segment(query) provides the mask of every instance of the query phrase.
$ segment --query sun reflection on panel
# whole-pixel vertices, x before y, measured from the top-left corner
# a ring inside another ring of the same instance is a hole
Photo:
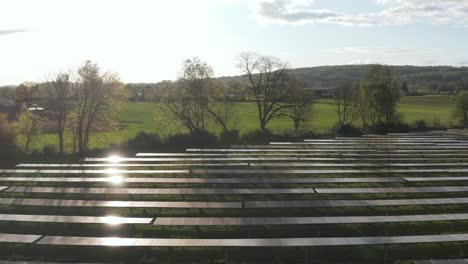
[[[108,157],[107,160],[110,163],[118,163],[122,161],[122,158],[120,156],[116,155],[112,155]]]
[[[111,225],[118,225],[122,224],[122,221],[120,217],[112,216],[104,216],[106,217],[102,217],[101,220],[103,223]]]
[[[119,175],[115,175],[108,177],[108,181],[111,183],[116,184],[121,184],[123,182],[124,178],[123,176]]]

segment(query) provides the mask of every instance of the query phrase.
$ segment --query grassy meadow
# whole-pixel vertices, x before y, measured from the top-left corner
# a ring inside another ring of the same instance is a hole
[[[91,148],[102,148],[113,144],[117,144],[127,140],[135,136],[138,132],[142,131],[159,134],[163,136],[171,134],[187,132],[184,128],[175,122],[168,119],[166,114],[160,110],[157,103],[143,102],[124,104],[119,115],[121,125],[118,131],[98,133],[91,139]],[[410,123],[422,119],[431,124],[435,118],[438,118],[442,124],[448,125],[454,122],[452,114],[453,112],[453,106],[452,99],[448,96],[437,96],[423,96],[405,97],[401,98],[398,108],[398,113],[401,114],[404,121]],[[334,106],[334,101],[330,99],[326,99],[316,101],[313,108],[313,115],[310,122],[305,125],[304,130],[311,131],[318,133],[326,133],[336,122],[337,118]],[[235,106],[232,127],[244,133],[258,129],[257,112],[255,104],[251,103],[237,103]],[[268,127],[272,132],[282,133],[292,131],[292,122],[286,118],[272,120]],[[33,149],[40,149],[47,144],[56,145],[56,135],[46,134],[38,137],[33,144]],[[71,142],[66,142],[66,145],[71,145]],[[20,136],[19,140],[21,145],[22,138]],[[216,131],[214,127],[212,130]]]

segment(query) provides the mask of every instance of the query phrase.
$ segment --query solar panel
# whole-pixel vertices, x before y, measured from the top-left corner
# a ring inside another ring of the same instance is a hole
[[[468,177],[458,176],[460,177],[403,177],[403,179],[409,182],[423,182],[442,181],[468,181]]]
[[[10,234],[0,233],[0,243],[31,243],[35,241],[41,237],[42,236],[36,235],[32,235],[14,234]]]
[[[245,201],[245,208],[291,208],[296,207],[296,208],[319,207],[362,207],[385,206],[404,206],[427,205],[457,204],[464,204],[468,203],[468,198],[462,197],[464,198],[447,198],[415,199],[395,199],[373,200],[308,200],[286,201]]]
[[[444,187],[439,186],[435,187],[394,187],[372,188],[315,188],[315,192],[323,194],[348,194],[371,193],[432,193],[455,192],[468,192],[468,186],[454,186]]]
[[[350,169],[334,170],[325,169],[317,170],[291,170],[257,169],[193,169],[192,172],[194,174],[373,174],[396,173],[464,173],[468,172],[468,169],[385,169],[363,170]]]
[[[307,152],[305,153],[318,152],[320,153],[325,152],[337,152],[341,153],[346,152],[357,152],[370,153],[374,152],[381,153],[388,153],[389,149],[356,149],[352,150],[342,149],[311,149],[313,148],[305,149],[301,148],[293,149],[286,149],[288,148],[280,149],[259,148],[253,149],[248,149],[246,148],[242,149],[187,149],[188,152],[219,152],[223,153],[228,152],[281,152]],[[440,148],[434,149],[422,149],[418,150],[412,149],[398,149],[390,150],[394,153],[435,153],[433,152],[442,153],[467,153],[466,147],[461,147],[458,149],[444,149]]]
[[[50,169],[0,169],[0,173],[23,174],[186,174],[190,173],[190,170],[120,170],[116,169],[94,170],[76,170],[56,169],[58,170]]]
[[[242,202],[180,202],[158,201],[110,201],[88,200],[75,200],[53,199],[32,199],[10,198],[0,198],[0,204],[6,205],[27,206],[61,207],[104,207],[127,208],[242,208]]]
[[[343,237],[301,238],[281,238],[249,239],[188,239],[166,238],[131,238],[109,237],[78,237],[56,236],[47,236],[40,240],[37,244],[44,245],[81,246],[107,246],[136,247],[301,247],[305,246],[309,247],[322,246],[347,246],[370,245],[398,244],[419,243],[459,242],[468,240],[468,234],[455,234],[451,235],[430,235],[408,236],[370,237]]]
[[[153,225],[167,225],[171,226],[176,225],[180,226],[193,225],[205,226],[216,225],[231,225],[235,226],[240,225],[286,225],[305,224],[309,225],[324,224],[350,224],[365,223],[418,222],[447,221],[468,220],[468,214],[447,214],[439,215],[407,215],[385,216],[350,216],[328,217],[217,217],[181,217],[177,218],[165,217],[157,217]]]
[[[207,195],[216,194],[220,195],[225,194],[284,194],[315,193],[314,188],[282,188],[284,189],[270,188],[255,189],[251,188],[245,189],[221,188],[77,188],[55,187],[32,187],[14,186],[7,190],[7,192],[24,193],[51,193],[96,194],[108,195],[109,194],[126,194],[155,195]]]
[[[161,161],[166,162],[201,161],[205,160],[216,161],[232,161],[255,160],[255,159],[262,160],[270,160],[266,158],[269,158],[273,156],[284,156],[282,157],[277,157],[271,160],[280,160],[284,159],[293,161],[297,159],[331,157],[340,158],[359,157],[361,161],[364,158],[405,158],[405,160],[410,160],[413,158],[425,158],[429,160],[432,158],[438,160],[445,158],[468,157],[468,153],[414,153],[410,154],[400,153],[342,153],[335,152],[323,153],[293,152],[285,151],[287,152],[273,153],[268,153],[260,152],[256,153],[252,152],[238,153],[211,153],[207,154],[203,153],[187,153],[190,158],[174,158],[170,157],[156,158],[120,158],[121,162],[156,162]],[[110,163],[109,158],[85,158],[84,162],[107,162],[108,167],[116,163]],[[193,158],[198,156],[203,157],[207,155],[224,156],[229,158]]]
[[[33,261],[35,262],[25,261],[0,261],[0,264],[63,264],[65,263],[49,262],[39,262]],[[66,263],[69,264],[99,264],[97,263],[80,263],[75,262],[71,263]]]
[[[414,260],[413,263],[416,264],[468,264],[468,259],[441,259],[437,260]]]
[[[374,145],[370,146],[365,144],[353,145],[339,145],[339,146],[331,144],[323,145],[316,146],[305,143],[300,143],[296,144],[286,144],[264,145],[232,145],[231,148],[236,149],[299,149],[303,149],[321,151],[337,150],[342,151],[346,150],[359,151],[382,150],[388,150],[405,149],[417,151],[424,150],[456,149],[464,149],[466,145],[462,143],[458,144],[445,144],[423,145],[402,145],[398,146],[390,145]]]
[[[150,163],[142,164],[123,164],[119,163],[113,164],[106,164],[102,163],[98,164],[86,163],[80,164],[19,164],[15,167],[33,167],[37,168],[39,167],[54,168],[52,167],[59,168],[66,168],[71,167],[69,168],[84,167],[218,167],[223,166],[227,167],[234,166],[248,166],[248,163],[196,163],[198,164],[190,163],[171,163],[149,164]],[[290,160],[297,160],[297,158],[294,158]],[[233,159],[224,159],[228,161]],[[209,161],[213,159],[205,159]],[[283,160],[288,160],[287,158]]]
[[[453,162],[447,163],[303,163],[292,162],[288,163],[250,163],[250,166],[255,167],[463,167],[468,166],[468,163]]]
[[[150,177],[146,178],[132,177],[123,177],[118,179],[111,177],[30,177],[0,177],[0,181],[9,182],[59,182],[82,183],[88,183],[92,182],[101,183],[170,183],[193,183],[216,184],[261,184],[284,183],[379,183],[402,182],[407,182],[403,178],[397,177],[382,177],[346,178],[158,178]],[[453,177],[458,179],[460,177]]]
[[[101,217],[85,216],[75,216],[53,215],[33,215],[11,214],[0,214],[0,221],[28,222],[39,222],[62,223],[83,223],[106,224],[114,225],[119,224],[150,224],[153,219],[151,218],[134,218],[128,217],[106,216]]]

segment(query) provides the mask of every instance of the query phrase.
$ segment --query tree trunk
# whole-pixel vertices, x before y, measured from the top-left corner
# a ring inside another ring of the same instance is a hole
[[[266,121],[262,119],[260,121],[260,126],[261,130],[266,130]]]
[[[294,134],[297,135],[299,127],[299,122],[300,124],[299,120],[294,120]]]
[[[64,148],[63,135],[63,131],[59,131],[59,135],[58,133],[59,139],[59,148],[60,154],[63,154],[64,152]]]

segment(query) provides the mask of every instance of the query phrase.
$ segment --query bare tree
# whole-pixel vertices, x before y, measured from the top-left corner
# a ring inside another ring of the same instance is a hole
[[[355,121],[359,114],[358,109],[358,96],[359,88],[357,84],[352,83],[348,82],[349,83],[344,83],[338,86],[336,90],[335,103],[335,110],[337,114],[338,118],[338,122],[340,126],[351,125]]]
[[[225,130],[228,130],[230,117],[232,116],[232,104],[227,103],[227,89],[222,83],[213,79],[213,69],[206,63],[201,61],[197,58],[184,61],[181,75],[178,81],[173,83],[165,83],[162,88],[163,100],[163,107],[179,122],[189,130],[191,134],[197,133],[206,130],[209,121],[220,126]]]
[[[51,80],[45,83],[45,91],[49,104],[51,110],[54,114],[57,122],[57,130],[59,145],[59,149],[60,153],[64,153],[64,135],[67,124],[69,104],[73,83],[71,80],[69,73],[58,73],[55,77],[51,78]]]
[[[273,119],[282,115],[281,111],[292,106],[284,103],[287,93],[288,88],[287,81],[287,64],[284,62],[274,57],[268,56],[264,56],[253,53],[242,53],[239,57],[239,62],[238,67],[245,73],[250,85],[250,90],[253,96],[258,109],[258,116],[260,125],[260,129],[264,130],[269,122]]]
[[[90,137],[92,133],[106,128],[108,129],[113,126],[116,118],[115,114],[119,104],[124,99],[123,87],[117,75],[110,73],[101,74],[98,65],[87,60],[84,65],[78,70],[78,85],[76,91],[76,95],[78,102],[73,117],[71,128],[74,135],[73,140],[73,148],[75,152],[78,147],[78,152],[82,154],[88,150]]]
[[[224,131],[228,131],[232,128],[233,124],[234,108],[234,102],[231,101],[229,97],[231,91],[222,81],[216,80],[212,80],[209,91],[209,100],[206,106],[206,110],[209,114],[214,123],[220,126]]]
[[[303,84],[294,79],[289,80],[288,91],[286,101],[290,106],[283,111],[284,116],[289,117],[293,121],[294,127],[294,133],[297,134],[299,129],[303,124],[311,119],[312,115],[312,104],[314,100],[313,92],[305,88]]]

